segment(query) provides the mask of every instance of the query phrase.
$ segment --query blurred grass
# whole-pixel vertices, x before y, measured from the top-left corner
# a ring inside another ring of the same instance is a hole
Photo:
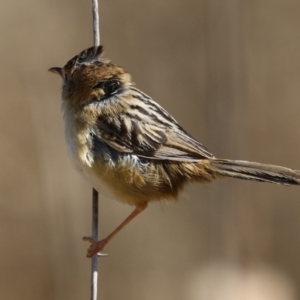
[[[174,115],[184,128],[208,147],[216,156],[250,160],[283,165],[300,169],[298,129],[299,125],[300,65],[299,16],[300,4],[292,0],[249,2],[232,0],[222,1],[143,1],[129,0],[125,2],[100,1],[101,17],[101,39],[105,47],[106,56],[130,71],[138,87],[150,95]],[[60,108],[60,81],[46,70],[51,67],[61,65],[92,43],[90,2],[78,0],[9,2],[2,2],[0,13],[1,81],[0,137],[1,141],[0,230],[0,290],[3,299],[81,299],[89,297],[89,262],[85,257],[86,246],[80,238],[90,233],[91,188],[73,169],[67,157],[64,141],[62,115]],[[118,236],[108,247],[109,257],[100,261],[100,299],[223,299],[238,297],[238,288],[255,299],[274,299],[274,295],[263,291],[261,285],[251,284],[252,275],[272,283],[264,285],[267,290],[278,289],[282,299],[297,299],[300,284],[299,257],[300,206],[298,189],[230,180],[225,180],[208,185],[194,185],[185,190],[178,204],[153,205]],[[101,196],[100,234],[104,235],[113,228],[130,212],[131,208]],[[221,279],[231,273],[233,285]],[[220,296],[215,293],[216,285],[224,287]]]

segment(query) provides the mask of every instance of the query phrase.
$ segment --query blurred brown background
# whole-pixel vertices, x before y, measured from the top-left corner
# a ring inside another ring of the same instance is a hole
[[[300,169],[299,109],[300,83],[300,2],[293,0],[280,1],[210,0],[165,1],[143,0],[112,1],[100,0],[101,24],[101,40],[105,47],[107,56],[131,72],[138,87],[147,93],[174,115],[184,128],[204,144],[218,157],[242,159],[277,164]],[[90,233],[91,205],[91,188],[72,167],[65,148],[60,100],[61,80],[46,71],[49,67],[60,66],[83,49],[92,45],[91,2],[81,0],[41,0],[13,1],[2,0],[0,13],[1,81],[0,139],[1,143],[0,226],[0,299],[16,300],[21,299],[89,299],[90,279],[90,261],[84,257],[88,245],[81,241],[81,237]],[[177,204],[154,204],[131,224],[107,247],[108,257],[100,260],[99,299],[122,300],[158,299],[171,300],[225,300],[229,299],[282,300],[295,300],[300,298],[300,189],[232,180],[224,180],[208,185],[193,185],[186,189]],[[101,196],[100,232],[103,237],[133,209]]]

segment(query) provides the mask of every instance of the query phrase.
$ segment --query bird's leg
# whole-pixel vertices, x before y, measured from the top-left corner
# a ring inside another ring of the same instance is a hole
[[[97,241],[91,237],[83,237],[83,240],[86,241],[90,242],[91,244],[87,251],[87,257],[90,258],[99,252],[102,251],[108,242],[123,228],[132,220],[139,214],[144,210],[146,209],[147,205],[148,204],[144,204],[142,205],[136,206],[136,207],[132,213],[112,232],[105,238],[99,241]]]

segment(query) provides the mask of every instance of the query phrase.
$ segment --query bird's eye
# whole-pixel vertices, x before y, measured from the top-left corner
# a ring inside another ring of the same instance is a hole
[[[116,93],[120,86],[121,86],[121,82],[115,79],[110,80],[98,82],[94,87],[93,85],[93,89],[103,89],[103,90],[105,94],[105,98],[110,96]]]

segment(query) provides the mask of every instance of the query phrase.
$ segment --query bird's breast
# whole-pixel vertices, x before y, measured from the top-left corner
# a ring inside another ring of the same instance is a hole
[[[83,123],[78,121],[74,112],[70,109],[65,109],[64,113],[65,133],[65,137],[69,154],[73,163],[74,163],[75,167],[80,169],[86,165],[91,167],[93,160],[92,146],[91,133],[91,128]]]

